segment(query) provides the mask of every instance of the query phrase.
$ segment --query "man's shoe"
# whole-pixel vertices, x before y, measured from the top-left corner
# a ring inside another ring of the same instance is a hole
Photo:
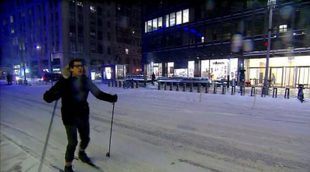
[[[65,172],[74,172],[72,168],[72,166],[65,166],[64,171]]]
[[[78,155],[79,159],[83,162],[87,163],[91,163],[91,160],[90,159],[84,151],[80,151]]]

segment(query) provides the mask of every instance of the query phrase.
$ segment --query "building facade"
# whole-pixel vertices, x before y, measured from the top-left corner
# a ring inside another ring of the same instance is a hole
[[[284,1],[278,0],[268,5],[267,0],[263,1],[253,0],[229,1],[198,0],[193,3],[185,0],[173,1],[166,1],[162,0],[160,1],[146,4],[143,11],[144,21],[144,26],[142,56],[146,75],[150,75],[153,71],[157,76],[174,77],[204,77],[213,80],[228,80],[235,79],[239,81],[243,80],[248,84],[260,86],[264,84],[267,60],[267,54],[269,54],[267,79],[271,85],[282,87],[295,87],[299,84],[305,84],[306,87],[310,87],[310,2],[301,0],[295,1]],[[268,52],[268,34],[270,30],[270,49]]]
[[[88,71],[97,79],[101,77],[102,71],[102,65],[112,64],[123,65],[127,73],[133,73],[141,71],[141,12],[140,3],[123,3],[120,1],[105,1],[53,0],[14,0],[1,2],[1,65],[12,69],[15,75],[23,77],[25,72],[27,77],[40,77],[45,72],[58,72],[73,58],[84,58],[88,66]]]

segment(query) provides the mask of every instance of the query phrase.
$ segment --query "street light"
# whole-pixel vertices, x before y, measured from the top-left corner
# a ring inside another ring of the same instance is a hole
[[[54,53],[56,52],[51,52],[50,55],[49,64],[50,72],[53,73],[53,68],[52,64],[54,56]]]
[[[24,78],[24,82],[25,86],[27,84],[26,73],[26,64],[24,55],[25,49],[25,43],[23,39],[21,38],[19,42],[19,50],[21,54],[20,54],[23,65]]]
[[[265,76],[264,80],[263,93],[264,95],[268,95],[268,90],[269,86],[268,79],[269,63],[270,53],[271,41],[272,25],[272,16],[273,8],[274,8],[276,4],[276,0],[268,0],[268,4],[267,2],[269,13],[269,17],[268,34],[268,42],[267,46],[266,61]]]

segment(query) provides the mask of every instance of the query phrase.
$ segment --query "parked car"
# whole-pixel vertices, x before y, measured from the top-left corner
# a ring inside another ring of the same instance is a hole
[[[45,73],[42,78],[43,81],[47,82],[58,81],[60,79],[61,75],[60,73]]]

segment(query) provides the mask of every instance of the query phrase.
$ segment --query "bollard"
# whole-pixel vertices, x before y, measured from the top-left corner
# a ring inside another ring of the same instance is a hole
[[[173,82],[170,82],[170,91],[174,90],[173,89]]]
[[[226,92],[226,87],[223,83],[222,88],[222,94],[225,94]]]
[[[231,90],[231,95],[234,95],[235,93],[235,87],[236,86],[232,85]]]
[[[136,88],[139,88],[139,83],[140,82],[136,81]]]
[[[164,82],[164,90],[168,89],[166,88],[167,86],[167,82]]]
[[[177,81],[176,86],[176,91],[179,91],[179,83]]]
[[[274,86],[273,91],[272,98],[277,98],[277,88],[275,87]]]
[[[187,91],[186,90],[186,83],[183,83],[183,92]]]
[[[194,91],[193,90],[193,83],[190,83],[190,92]]]
[[[285,92],[284,97],[285,99],[289,99],[290,91],[290,89],[289,88],[285,88]]]
[[[244,96],[245,94],[245,87],[244,86],[240,86],[240,92],[241,96]]]
[[[130,80],[131,88],[134,88],[134,81],[132,80],[131,82]]]
[[[126,85],[125,81],[126,83],[125,79],[123,82],[122,80],[122,87],[125,88],[126,87],[125,83]]]
[[[205,86],[205,93],[208,93],[209,91],[209,86],[208,82]]]
[[[119,86],[121,89],[122,85],[122,81],[119,81]]]
[[[197,86],[197,93],[200,93],[200,86],[201,88],[200,84],[201,86],[200,82]]]
[[[262,93],[261,97],[266,97],[264,96],[269,95],[269,88],[264,86],[262,88]]]
[[[265,97],[267,95],[264,93],[266,88],[265,87],[264,85],[262,88],[261,97]]]
[[[256,93],[255,87],[253,85],[251,88],[251,96],[254,96]]]
[[[217,90],[217,84],[214,84],[214,87],[213,94],[216,94]]]
[[[161,88],[161,84],[162,83],[158,82],[158,90],[162,89]]]

